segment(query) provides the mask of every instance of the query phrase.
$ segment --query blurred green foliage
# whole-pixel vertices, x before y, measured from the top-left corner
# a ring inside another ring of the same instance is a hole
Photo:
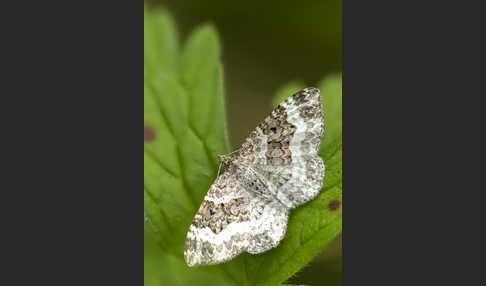
[[[187,229],[204,195],[215,177],[217,169],[217,155],[229,153],[229,145],[224,108],[222,68],[220,62],[220,47],[218,38],[212,26],[204,24],[191,32],[182,48],[172,18],[164,10],[148,11],[146,6],[144,20],[144,125],[155,133],[155,139],[144,143],[144,198],[145,232],[144,255],[145,285],[275,285],[283,282],[304,266],[328,243],[341,231],[341,207],[333,212],[327,207],[331,201],[341,201],[342,195],[341,170],[342,145],[341,120],[341,76],[326,77],[318,86],[323,94],[324,109],[326,113],[326,133],[320,154],[326,160],[326,174],[324,188],[315,200],[292,211],[286,236],[278,247],[261,255],[242,254],[228,263],[208,267],[190,268],[185,265],[183,258],[183,246]],[[295,82],[280,89],[276,94],[277,101],[287,97],[302,87],[301,83]]]
[[[225,48],[224,59],[225,67],[231,69],[230,74],[239,69],[252,69],[254,74],[246,75],[257,80],[264,73],[275,73],[272,77],[264,76],[265,81],[259,81],[259,85],[264,86],[270,85],[271,90],[275,90],[283,82],[287,82],[295,78],[318,82],[325,73],[341,72],[342,28],[342,0],[268,0],[264,1],[256,0],[238,1],[216,0],[197,1],[191,0],[151,0],[152,4],[167,7],[176,17],[181,34],[185,36],[195,27],[205,22],[209,21],[216,26],[221,37]]]

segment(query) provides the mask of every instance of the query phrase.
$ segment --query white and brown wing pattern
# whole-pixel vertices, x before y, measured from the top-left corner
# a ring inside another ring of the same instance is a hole
[[[230,260],[243,251],[254,254],[266,251],[278,245],[286,232],[289,210],[314,198],[322,187],[324,175],[324,165],[322,160],[317,154],[323,133],[323,113],[319,90],[315,88],[306,88],[291,96],[276,108],[272,112],[249,136],[236,157],[219,156],[225,171],[211,186],[194,218],[187,235],[184,253],[186,263],[191,266],[215,264]]]
[[[294,94],[274,109],[271,114],[251,134],[244,143],[239,159],[266,178],[278,190],[277,197],[286,207],[293,208],[314,198],[319,192],[322,187],[325,169],[323,161],[318,155],[320,144],[324,130],[322,105],[320,91],[315,88],[306,88]]]
[[[210,265],[228,261],[244,251],[251,253],[259,253],[276,246],[283,237],[286,229],[288,214],[287,209],[278,202],[270,202],[261,200],[258,196],[247,190],[238,181],[235,174],[230,172],[224,172],[211,186],[194,218],[187,235],[184,251],[185,261],[189,266]]]

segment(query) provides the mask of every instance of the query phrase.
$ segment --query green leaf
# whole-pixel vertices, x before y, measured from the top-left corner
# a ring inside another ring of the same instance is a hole
[[[145,7],[144,12],[144,70],[150,73],[154,73],[161,69],[168,70],[174,70],[178,67],[179,61],[178,50],[179,52],[178,38],[174,23],[172,19],[167,12],[160,10],[156,13],[150,13],[147,7]]]
[[[331,211],[328,206],[333,201],[341,201],[341,137],[334,117],[341,114],[333,111],[339,100],[329,100],[329,107],[324,96],[324,110],[328,110],[330,118],[326,118],[330,135],[326,138],[329,142],[321,151],[321,155],[326,161],[326,174],[324,188],[315,200],[292,211],[286,236],[278,247],[260,255],[243,254],[224,264],[191,268],[187,267],[183,258],[183,249],[187,230],[205,194],[216,177],[218,166],[217,155],[230,153],[226,125],[223,88],[223,73],[220,61],[220,47],[217,35],[213,27],[209,25],[200,26],[190,34],[186,42],[180,46],[174,23],[166,12],[145,7],[144,22],[144,131],[146,135],[144,145],[144,209],[146,236],[144,245],[145,285],[279,285],[305,265],[314,256],[341,231],[341,207]],[[285,98],[304,86],[295,81],[280,89],[278,97]],[[328,89],[329,97],[338,90],[333,80],[323,80],[321,91]]]
[[[217,155],[220,155],[222,150],[229,151],[229,142],[226,133],[226,120],[224,110],[222,67],[219,59],[220,55],[219,40],[213,27],[206,25],[195,30],[185,46],[182,58],[182,77],[183,83],[189,93],[189,127],[194,134],[203,141],[206,152],[211,161],[217,166]]]
[[[236,275],[241,275],[241,265],[230,266],[226,265],[200,268],[190,268],[184,263],[183,252],[185,236],[193,217],[210,185],[215,179],[218,166],[217,155],[229,153],[229,148],[224,109],[222,68],[220,62],[219,42],[213,28],[206,25],[191,33],[182,51],[179,51],[178,38],[171,18],[163,11],[152,11],[146,7],[144,21],[144,132],[150,135],[144,141],[144,212],[146,228],[158,246],[156,254],[150,256],[146,250],[145,270],[146,282],[153,285],[205,285],[205,281],[212,285],[238,285]],[[204,275],[212,278],[204,280]],[[159,279],[162,272],[164,280]]]

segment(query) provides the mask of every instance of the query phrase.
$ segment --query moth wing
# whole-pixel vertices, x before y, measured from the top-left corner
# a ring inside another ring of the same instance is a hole
[[[287,208],[277,201],[269,202],[264,202],[254,194],[244,189],[232,174],[224,173],[211,186],[194,218],[187,234],[184,250],[185,261],[189,266],[208,265],[221,263],[230,260],[244,251],[254,254],[263,252],[276,246],[284,236],[287,226],[288,212]]]
[[[322,187],[325,171],[324,162],[318,155],[320,144],[324,131],[322,102],[320,91],[315,88],[306,88],[289,97],[272,111],[271,115],[267,117],[245,141],[240,152],[240,159],[247,162],[247,164],[275,186],[278,199],[289,208],[293,208],[314,198],[319,192]]]
[[[295,157],[302,153],[309,154],[317,154],[324,130],[322,103],[320,92],[317,88],[310,87],[302,90],[292,95],[274,109],[250,134],[246,139],[239,150],[238,159],[250,164],[265,165],[273,165],[290,164],[289,157],[289,151],[293,151]]]

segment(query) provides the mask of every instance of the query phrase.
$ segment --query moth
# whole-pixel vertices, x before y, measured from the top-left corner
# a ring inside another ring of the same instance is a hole
[[[268,117],[252,131],[240,148],[231,154],[218,156],[224,171],[210,187],[188,231],[184,249],[184,255],[187,265],[192,266],[218,264],[232,259],[243,251],[253,254],[261,253],[276,247],[285,235],[290,210],[315,198],[322,187],[325,171],[324,161],[318,155],[320,145],[324,130],[322,104],[320,92],[317,88],[308,87],[292,95],[274,109]]]

